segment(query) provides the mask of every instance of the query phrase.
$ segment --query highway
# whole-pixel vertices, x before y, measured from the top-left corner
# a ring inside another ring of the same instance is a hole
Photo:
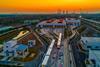
[[[82,24],[83,24],[88,27],[92,29],[98,31],[96,32],[100,32],[100,22],[98,22],[96,21],[83,18],[81,18]]]
[[[60,49],[59,50],[56,46],[56,43],[54,46],[51,54],[49,63],[51,63],[52,67],[61,67],[59,66],[63,67],[64,61],[63,63],[64,57],[63,59],[64,52],[63,51],[64,47],[62,43],[61,45],[62,45]]]
[[[73,28],[79,27],[77,26],[67,26],[67,24],[65,24],[69,21],[65,22],[66,18],[63,18],[63,21],[61,22],[56,21],[61,19],[50,19],[55,21],[50,22],[46,22],[51,20],[46,20],[41,22],[36,25],[36,27],[32,27],[29,23],[29,25],[23,25],[22,28],[24,27],[29,26],[27,27],[29,31],[27,31],[23,33],[23,31],[20,32],[17,36],[12,39],[15,39],[20,40],[20,39],[25,37],[29,34],[31,33],[36,37],[39,42],[40,42],[41,46],[38,50],[39,50],[39,53],[37,57],[33,60],[25,63],[25,67],[33,67],[31,66],[36,67],[78,67],[82,66],[82,63],[84,60],[80,58],[85,58],[83,57],[85,56],[81,57],[80,53],[81,54],[78,47],[80,42],[81,37],[81,33],[78,32],[77,29],[73,30]],[[86,27],[90,27],[99,31],[100,29],[99,24],[98,26],[96,25],[100,22],[96,22],[91,20],[83,19],[83,18],[81,19],[83,23]],[[69,30],[72,34],[71,35],[67,35],[67,34],[63,32],[65,31],[64,28],[69,28],[66,30],[68,34]],[[22,27],[16,27],[16,29],[18,29]],[[95,26],[94,24],[95,22],[96,24]],[[2,59],[4,60],[7,58]],[[72,21],[74,20],[71,20],[72,18],[70,20]],[[66,38],[64,37],[65,35],[66,37]],[[90,22],[92,23],[87,23]],[[43,25],[38,25],[41,24]],[[40,27],[42,28],[39,28]]]
[[[64,41],[64,67],[69,67],[69,59],[70,61],[69,56],[69,55],[68,51],[69,53],[68,48],[68,40],[66,38]]]
[[[72,30],[72,35],[71,36],[66,38],[65,40],[64,38],[64,67],[76,67],[75,62],[75,60],[72,52],[72,48],[69,43],[69,39],[73,38],[75,35],[76,33],[77,32]],[[67,59],[67,60],[66,61],[66,59]]]

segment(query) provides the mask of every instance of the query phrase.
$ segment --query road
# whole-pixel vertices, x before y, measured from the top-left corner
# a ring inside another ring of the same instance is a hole
[[[51,65],[52,67],[63,67],[63,64],[64,64],[64,56],[63,56],[64,55],[64,52],[63,52],[64,50],[63,42],[61,48],[59,49],[56,48],[56,46],[54,46],[53,50],[51,55]],[[55,45],[56,45],[56,44]]]
[[[69,63],[70,65],[69,60],[70,60],[69,57],[69,52],[68,43],[68,39],[65,39],[64,42],[64,67],[69,67]]]

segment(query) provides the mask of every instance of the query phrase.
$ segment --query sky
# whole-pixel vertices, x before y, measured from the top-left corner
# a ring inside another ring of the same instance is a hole
[[[7,13],[11,12],[9,13],[25,12],[55,12],[59,10],[74,11],[99,11],[100,7],[100,0],[0,0],[0,13],[5,13],[9,12]]]

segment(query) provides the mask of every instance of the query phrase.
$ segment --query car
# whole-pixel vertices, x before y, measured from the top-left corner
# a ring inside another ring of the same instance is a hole
[[[61,60],[61,57],[59,57],[59,60]]]
[[[52,58],[55,59],[56,57],[56,53],[55,53]]]
[[[59,52],[59,56],[63,56],[63,52]]]

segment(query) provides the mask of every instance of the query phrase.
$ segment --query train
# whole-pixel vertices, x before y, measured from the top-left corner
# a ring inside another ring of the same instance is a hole
[[[59,36],[57,44],[57,48],[60,49],[61,45],[62,33],[59,33]]]
[[[53,39],[48,49],[46,54],[45,55],[44,59],[42,63],[42,67],[48,67],[49,66],[48,63],[49,57],[50,59],[51,52],[55,43],[55,39]]]

